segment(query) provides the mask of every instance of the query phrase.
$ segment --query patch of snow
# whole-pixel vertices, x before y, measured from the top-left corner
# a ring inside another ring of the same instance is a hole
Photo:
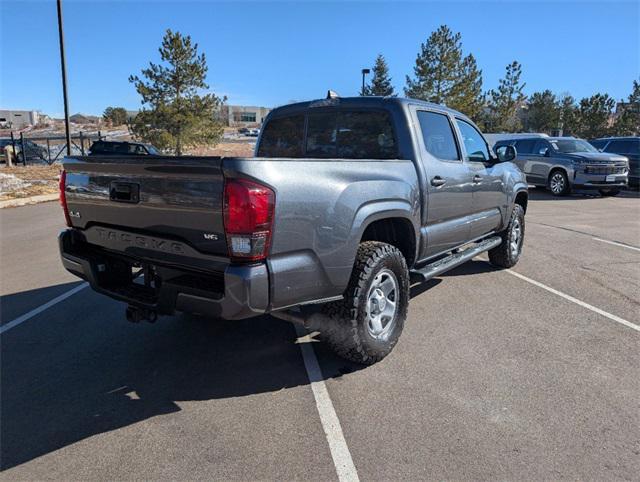
[[[24,181],[16,176],[11,174],[0,173],[0,195],[24,189],[32,185],[31,183]]]

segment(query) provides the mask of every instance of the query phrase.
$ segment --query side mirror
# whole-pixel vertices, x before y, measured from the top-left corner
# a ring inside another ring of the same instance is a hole
[[[517,152],[515,147],[511,145],[504,145],[498,147],[495,151],[498,158],[499,162],[511,162],[516,158]]]
[[[539,154],[543,156],[548,157],[550,156],[549,149],[546,147],[544,147],[539,150]]]

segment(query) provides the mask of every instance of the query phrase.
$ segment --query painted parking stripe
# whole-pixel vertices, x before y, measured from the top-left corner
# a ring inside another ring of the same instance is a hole
[[[506,272],[525,281],[541,288],[585,308],[590,310],[607,318],[639,332],[640,332],[640,326],[626,320],[587,303],[573,297],[525,276],[512,270],[506,270]]]
[[[330,397],[316,356],[307,332],[302,327],[295,325],[296,332],[299,339],[299,344],[307,374],[310,382],[319,415],[338,477],[341,482],[354,482],[359,480],[358,475],[345,439],[342,430],[341,426]]]
[[[19,317],[5,324],[0,327],[0,334],[4,333],[9,330],[17,326],[53,306],[63,301],[73,295],[89,286],[88,283],[84,282],[68,291]]]
[[[622,243],[608,240],[595,237],[592,237],[592,239],[601,242],[633,250],[638,251],[640,252],[640,248]]]

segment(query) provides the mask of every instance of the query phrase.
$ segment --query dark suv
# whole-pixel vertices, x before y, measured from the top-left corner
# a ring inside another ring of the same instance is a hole
[[[496,141],[495,148],[511,144],[516,147],[517,155],[515,162],[525,174],[528,182],[537,186],[547,187],[553,195],[560,196],[569,194],[573,188],[582,189],[597,189],[604,196],[614,196],[627,186],[629,167],[627,157],[615,154],[603,153],[584,140],[571,137],[551,137],[540,135],[536,137],[524,137],[516,139],[507,139]]]
[[[640,137],[609,137],[596,139],[589,142],[601,152],[613,153],[623,155],[628,158],[629,164],[629,173],[628,177],[629,185],[636,187],[640,187]]]

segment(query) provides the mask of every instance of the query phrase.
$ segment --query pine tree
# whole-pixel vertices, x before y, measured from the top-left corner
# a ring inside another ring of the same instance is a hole
[[[499,80],[499,85],[497,89],[489,91],[489,111],[490,123],[494,132],[519,132],[522,128],[522,124],[518,115],[518,112],[526,98],[523,92],[526,83],[521,83],[520,78],[522,73],[521,66],[516,60],[506,66],[505,78]]]
[[[209,88],[205,80],[208,69],[204,53],[198,55],[198,45],[192,42],[190,36],[183,36],[178,32],[167,30],[159,50],[163,64],[150,63],[148,68],[142,70],[142,75],[146,80],[133,75],[128,78],[135,86],[142,99],[143,108],[138,114],[130,127],[134,136],[152,143],[160,148],[173,150],[176,155],[181,155],[185,147],[197,145],[210,145],[218,143],[222,136],[223,128],[216,115],[222,100],[211,93],[199,95],[201,91]]]
[[[598,93],[590,97],[581,99],[578,112],[579,117],[577,134],[581,137],[589,139],[606,136],[610,133],[610,121],[615,103],[614,99],[607,94],[602,94]]]
[[[634,80],[632,93],[629,95],[627,104],[622,106],[622,112],[618,117],[614,125],[615,134],[621,136],[627,136],[640,135],[640,82]]]
[[[561,108],[557,98],[549,89],[542,92],[536,92],[530,97],[528,107],[528,115],[527,130],[535,132],[542,132],[550,134],[552,130],[559,127]]]
[[[477,119],[481,113],[484,100],[482,93],[482,72],[477,67],[475,59],[471,54],[463,57],[460,33],[453,33],[446,25],[442,25],[436,31],[431,33],[426,43],[421,44],[421,49],[416,59],[416,64],[414,68],[414,79],[406,76],[405,96],[446,105]]]
[[[366,85],[364,95],[375,96],[394,96],[396,95],[393,87],[391,83],[388,66],[383,55],[379,54],[375,60],[375,64],[372,69],[373,75],[371,82],[367,87]]]
[[[107,107],[103,114],[103,119],[111,125],[114,126],[124,125],[127,121],[127,112],[125,108],[119,107]]]
[[[578,111],[575,99],[568,93],[561,94],[559,101],[559,122],[563,135],[567,136],[575,134],[578,129]]]

